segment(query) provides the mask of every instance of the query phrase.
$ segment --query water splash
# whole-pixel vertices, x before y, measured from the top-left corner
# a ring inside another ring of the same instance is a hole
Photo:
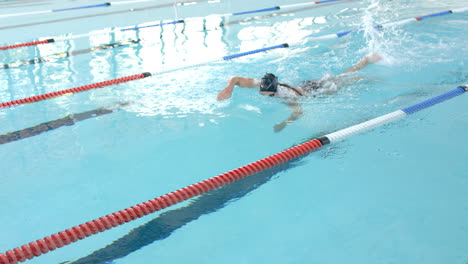
[[[362,24],[366,46],[362,51],[369,53],[380,53],[384,59],[379,63],[394,66],[405,66],[406,71],[420,70],[422,59],[429,63],[433,62],[433,58],[426,58],[423,51],[427,49],[426,45],[431,45],[430,50],[434,49],[434,45],[418,39],[421,34],[424,35],[424,31],[416,28],[420,27],[427,27],[427,24],[414,24],[406,26],[393,26],[380,29],[376,26],[391,22],[414,17],[422,14],[423,11],[405,11],[411,8],[411,4],[403,0],[397,1],[369,0],[369,4],[362,17]],[[443,50],[447,47],[435,47]]]
[[[395,56],[395,47],[400,46],[399,39],[401,39],[401,35],[399,31],[395,29],[390,29],[386,28],[385,31],[376,26],[390,16],[393,8],[392,3],[388,1],[374,0],[368,0],[369,4],[368,6],[364,11],[361,19],[365,42],[366,44],[362,51],[364,53],[380,53],[384,59],[381,63],[388,64],[396,64],[398,61]]]
[[[380,14],[384,8],[380,4],[379,0],[370,0],[370,4],[364,11],[362,19],[362,26],[364,29],[364,36],[366,40],[368,50],[373,53],[382,52],[381,41],[383,37],[383,33],[374,27],[376,23],[376,16]]]

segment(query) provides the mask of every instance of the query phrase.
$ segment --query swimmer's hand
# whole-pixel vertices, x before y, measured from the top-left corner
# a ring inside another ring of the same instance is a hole
[[[292,123],[289,121],[286,121],[279,123],[274,126],[274,132],[278,133],[279,132],[283,130],[289,123]]]
[[[281,131],[285,128],[287,124],[284,122],[280,123],[279,123],[274,126],[274,132],[276,132],[276,133]]]
[[[297,103],[295,101],[291,101],[286,103],[292,111],[292,112],[288,119],[287,120],[277,124],[274,126],[274,130],[275,132],[279,132],[283,130],[286,126],[290,124],[294,121],[298,119],[303,113],[302,107]]]
[[[233,90],[232,88],[228,87],[226,87],[226,88],[220,91],[217,96],[217,100],[220,101],[228,99],[232,96]]]

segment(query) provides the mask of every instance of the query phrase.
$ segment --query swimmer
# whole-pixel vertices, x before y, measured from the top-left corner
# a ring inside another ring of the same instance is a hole
[[[262,79],[256,79],[236,76],[231,78],[225,88],[218,93],[217,98],[218,101],[229,99],[232,95],[235,86],[246,88],[258,88],[261,94],[268,96],[289,99],[286,103],[291,109],[292,113],[287,120],[275,125],[274,130],[277,132],[281,131],[284,127],[300,117],[303,114],[301,106],[295,102],[294,99],[303,96],[322,94],[331,94],[336,93],[338,89],[329,89],[330,83],[340,87],[345,84],[344,78],[342,78],[344,74],[358,71],[368,65],[381,60],[381,56],[374,53],[363,57],[358,63],[337,76],[327,78],[320,80],[313,80],[311,79],[303,81],[300,85],[294,86],[279,82],[278,77],[268,72]]]

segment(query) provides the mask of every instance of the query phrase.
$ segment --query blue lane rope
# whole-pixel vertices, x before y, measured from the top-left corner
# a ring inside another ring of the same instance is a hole
[[[253,54],[263,52],[274,49],[282,48],[286,48],[289,47],[289,44],[285,43],[283,44],[277,45],[263,48],[249,51],[241,53],[239,53],[222,57],[224,61],[225,60],[230,60],[236,58]]]
[[[353,29],[355,30],[350,30],[338,33],[336,33],[337,37],[340,38],[354,32],[358,31],[358,29]]]
[[[446,11],[430,14],[418,17],[411,18],[403,20],[396,21],[382,24],[374,26],[375,29],[382,29],[387,26],[389,26],[395,24],[402,24],[407,23],[413,21],[420,21],[424,19],[441,16],[451,14],[455,12],[463,12],[467,10],[467,8],[460,8],[462,9],[457,9]],[[353,33],[364,30],[362,29],[364,28],[356,28],[358,29],[354,29],[341,32],[324,36],[318,37],[316,38],[320,39],[331,38],[335,37],[340,38],[349,34]]]
[[[44,14],[50,13],[54,13],[58,12],[75,10],[86,9],[97,8],[104,7],[108,7],[112,5],[112,3],[111,2],[107,2],[105,3],[90,5],[82,6],[66,8],[56,9],[45,10],[26,12],[20,13],[4,14],[0,14],[0,18],[9,17],[28,16]]]
[[[356,125],[331,133],[320,138],[319,139],[323,145],[337,142],[361,133],[371,130],[389,123],[394,122],[407,116],[414,113],[462,94],[468,91],[468,86],[464,85],[459,87],[456,89],[435,97],[414,105],[406,108],[389,113]]]
[[[453,13],[452,12],[450,9],[449,11],[447,11],[431,14],[423,16],[418,17],[415,19],[419,20],[422,20],[427,18],[441,16],[449,14]]]
[[[284,44],[277,45],[263,48],[244,52],[234,54],[225,56],[220,58],[213,59],[202,62],[198,62],[193,64],[188,64],[188,65],[171,68],[156,72],[150,72],[150,75],[153,76],[186,69],[208,65],[214,63],[231,60],[237,58],[254,54],[280,48],[286,48],[290,47],[291,44],[284,43]]]
[[[431,106],[449,99],[464,93],[467,89],[468,86],[461,86],[456,89],[445,93],[436,97],[427,100],[409,107],[407,107],[401,110],[404,112],[408,115],[415,113]]]
[[[281,9],[281,7],[280,6],[276,6],[274,7],[268,8],[255,10],[247,11],[242,12],[232,13],[233,16],[241,15],[255,13],[265,12],[269,11],[273,11]]]
[[[68,11],[72,10],[85,9],[101,7],[104,7],[111,6],[111,4],[110,2],[106,2],[106,3],[91,5],[75,7],[67,8],[57,9],[53,9],[50,11],[55,12]]]
[[[29,16],[42,14],[59,12],[76,10],[85,9],[95,8],[106,7],[122,5],[133,4],[145,2],[150,2],[153,0],[136,0],[132,1],[124,1],[108,2],[97,4],[81,6],[64,8],[45,10],[34,11],[28,12],[16,13],[4,14],[0,14],[0,18],[7,17]],[[129,10],[133,12],[134,9]]]
[[[277,6],[255,10],[246,11],[242,12],[238,12],[229,14],[225,14],[224,16],[230,16],[228,15],[234,16],[248,14],[264,12],[273,11],[301,6],[311,5],[315,5],[333,2],[348,1],[346,0],[327,0],[323,1],[314,1],[302,3],[286,5]]]
[[[336,33],[337,37],[340,38],[349,34],[357,32],[363,29],[360,28],[359,29],[355,29],[342,32],[338,33]],[[382,27],[381,25],[378,25],[374,26],[374,30],[375,29],[379,30],[383,28]]]
[[[186,21],[182,20],[178,20],[176,21],[164,22],[162,23],[150,25],[142,26],[137,26],[129,28],[125,28],[119,30],[121,31],[125,31],[136,30],[147,28],[161,26],[169,25],[174,24],[184,23]]]
[[[317,1],[314,3],[319,4],[334,2],[340,1],[342,0],[340,0],[327,0],[323,1]]]

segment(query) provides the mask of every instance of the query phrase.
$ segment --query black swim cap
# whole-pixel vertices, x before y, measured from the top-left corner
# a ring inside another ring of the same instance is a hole
[[[274,74],[268,73],[266,74],[265,74],[261,80],[260,89],[260,91],[267,92],[275,92],[277,91],[278,83],[278,79]]]

